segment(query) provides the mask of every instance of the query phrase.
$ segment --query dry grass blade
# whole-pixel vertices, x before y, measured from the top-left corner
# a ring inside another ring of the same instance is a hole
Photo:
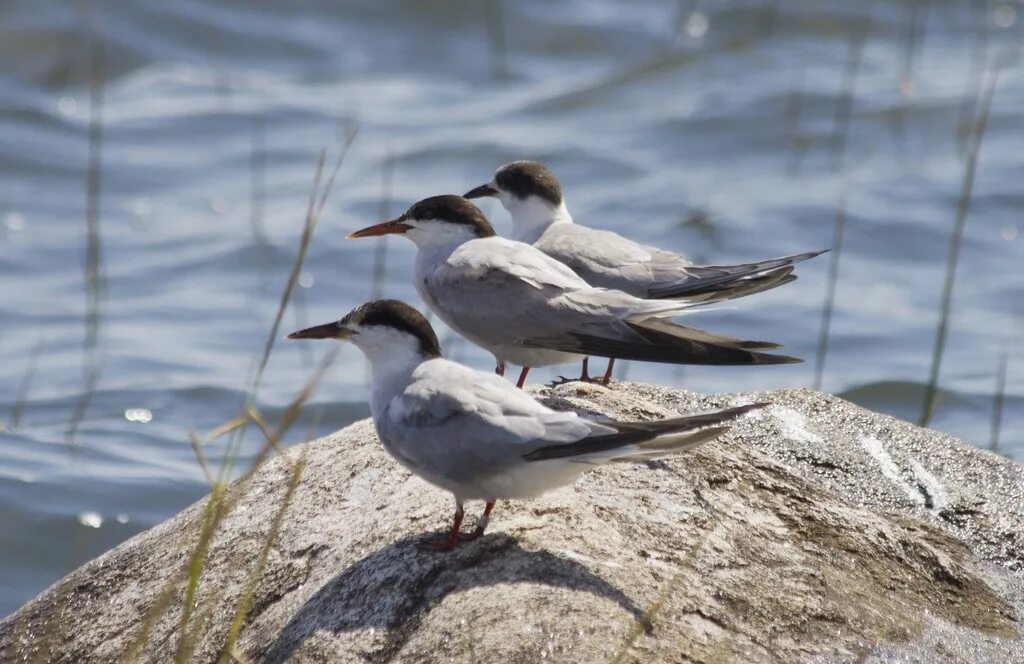
[[[840,198],[834,225],[833,239],[827,283],[826,294],[822,310],[822,318],[817,347],[815,367],[814,389],[821,391],[830,335],[831,320],[833,311],[838,278],[839,261],[842,250],[846,212],[846,198],[844,193]]]
[[[287,432],[300,416],[305,403],[312,394],[322,378],[333,363],[341,346],[336,344],[323,358],[313,375],[302,389],[299,394],[285,410],[277,427],[269,436],[267,441],[254,459],[250,468],[242,477],[247,478],[251,476],[277,442],[283,440]]]
[[[229,662],[239,635],[247,617],[253,595],[263,575],[270,552],[277,539],[287,511],[300,481],[306,463],[305,452],[292,469],[291,478],[280,506],[272,521],[269,531],[260,552],[255,568],[248,581],[239,600],[235,615],[226,637],[219,661],[225,663]]]
[[[192,446],[194,450],[208,485],[213,488],[215,483],[215,479],[212,473],[205,454],[202,448],[202,442],[194,431],[189,431],[188,435]]]
[[[311,395],[321,379],[336,357],[338,350],[337,346],[327,354],[314,374],[285,411],[278,426],[270,435],[268,440],[254,458],[249,468],[237,481],[233,490],[229,494],[222,484],[216,483],[207,507],[197,544],[187,566],[187,585],[182,604],[182,617],[180,623],[179,641],[175,653],[185,653],[198,638],[197,627],[190,624],[201,574],[213,536],[222,521],[245,494],[248,482],[276,443],[282,440],[287,432],[297,419],[306,401]],[[144,645],[148,632],[135,639]],[[150,631],[155,623],[155,619],[147,624]]]
[[[215,428],[202,437],[203,444],[211,442],[237,429],[246,425],[247,421],[245,417],[241,416],[237,416],[231,420]]]
[[[208,602],[197,619],[193,619],[201,576],[213,537],[221,523],[247,491],[248,481],[273,447],[270,441],[280,441],[299,415],[305,402],[336,356],[336,348],[327,355],[316,373],[286,410],[279,425],[254,459],[251,466],[230,489],[222,480],[227,477],[241,441],[241,434],[250,420],[249,416],[238,416],[208,433],[203,441],[193,436],[192,441],[201,457],[202,442],[209,442],[232,431],[236,433],[225,454],[226,462],[221,466],[220,479],[211,481],[213,488],[202,517],[197,538],[186,563],[169,578],[140,622],[140,627],[120,661],[129,663],[137,661],[158,621],[171,604],[182,583],[186,584],[182,600],[182,612],[179,624],[179,638],[175,650],[177,659],[186,660],[208,624]],[[253,401],[278,332],[283,315],[295,286],[316,224],[317,215],[326,200],[326,193],[318,197],[325,156],[322,151],[318,160],[298,254],[280,303],[273,327],[264,350],[249,399]],[[332,181],[340,166],[343,152],[332,175]]]
[[[325,158],[325,152],[321,151],[318,158],[315,172],[313,188],[311,192],[309,202],[297,257],[294,263],[285,288],[258,366],[253,383],[253,397],[257,391],[274,345],[279,335],[280,325],[285,311],[291,298],[298,280],[305,257],[317,223],[317,194],[319,190]]]
[[[157,594],[156,600],[146,612],[139,624],[139,629],[119,660],[120,664],[133,664],[138,661],[139,654],[145,646],[152,631],[157,621],[164,613],[170,604],[178,585],[183,582],[188,568],[182,568],[168,579]]]
[[[325,151],[320,152],[314,176],[314,185],[311,191],[302,235],[298,252],[279,304],[273,324],[253,379],[251,389],[246,399],[246,405],[255,403],[264,371],[271,352],[279,334],[280,325],[298,281],[320,212],[326,202],[328,193],[349,149],[357,134],[357,126],[351,122],[347,127],[344,144],[323,193],[318,197],[325,159]],[[229,476],[233,468],[234,461],[241,447],[249,420],[247,416],[235,433],[225,452],[220,475],[222,480]]]
[[[266,442],[270,444],[289,465],[294,465],[281,446],[279,441],[274,438],[274,433],[269,427],[262,415],[255,406],[251,405],[247,407],[247,412],[251,420],[256,423],[264,437]]]
[[[349,119],[344,122],[343,131],[342,146],[337,157],[333,168],[322,193],[318,203],[316,212],[318,217],[321,214],[342,165],[348,153],[358,134],[359,129],[358,124],[354,119]]]
[[[195,606],[195,600],[203,567],[214,534],[221,520],[229,511],[228,502],[225,498],[227,490],[222,484],[215,483],[205,511],[197,545],[190,558],[187,568],[187,583],[182,605],[182,612],[180,622],[180,634],[179,645],[175,652],[180,652],[189,637],[191,616]]]
[[[255,406],[247,406],[247,413],[250,419],[257,425],[267,442],[272,440],[273,433],[262,415]]]
[[[284,290],[254,378],[250,401],[254,401],[265,369],[274,345],[279,335],[281,321],[295,290],[318,219],[334,181],[358,131],[354,128],[346,134],[346,140],[340,152],[331,175],[319,197],[325,159],[325,151],[321,151],[318,157],[313,183],[298,252]]]
[[[942,295],[941,308],[933,351],[929,376],[919,421],[919,426],[927,426],[931,421],[935,408],[938,384],[947,336],[957,267],[963,235],[970,204],[980,151],[1001,69],[997,68],[992,71],[983,93],[973,125],[972,135],[954,227],[951,233]]]
[[[204,633],[211,622],[214,610],[216,607],[216,602],[207,601],[202,604],[202,609],[198,615],[194,618],[192,627],[182,640],[176,653],[175,660],[175,664],[185,664],[193,660],[193,655],[200,638]]]
[[[244,493],[244,487],[237,487],[230,495],[224,485],[215,483],[204,512],[197,541],[187,564],[173,574],[162,587],[155,601],[142,618],[139,629],[119,661],[123,664],[132,664],[137,661],[160,617],[164,615],[171,603],[179,586],[187,580],[190,585],[194,582],[197,587],[199,577],[210,541],[221,521],[230,511],[234,504]],[[188,637],[188,622],[194,602],[195,588],[185,594],[190,601],[183,605],[183,615],[180,623],[182,631],[182,641]]]

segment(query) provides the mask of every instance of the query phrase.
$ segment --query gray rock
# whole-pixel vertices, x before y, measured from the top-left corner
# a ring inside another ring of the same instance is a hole
[[[183,661],[216,661],[242,597],[249,597],[249,611],[235,647],[236,662],[580,661],[819,662],[929,661],[980,662],[1024,661],[1020,623],[1024,553],[1024,471],[1020,465],[944,435],[861,409],[836,397],[800,390],[711,397],[637,384],[616,384],[614,389],[569,384],[538,392],[552,404],[627,419],[642,419],[767,399],[775,405],[739,421],[728,435],[689,454],[658,463],[608,466],[587,474],[575,485],[531,502],[499,503],[488,535],[447,555],[421,551],[415,545],[425,532],[444,529],[452,510],[451,497],[403,471],[383,451],[365,420],[268,462],[247,482],[233,484],[229,496],[235,503],[212,540],[192,607]],[[145,631],[138,661],[173,661],[182,639],[183,571],[203,523],[207,501],[201,501],[167,522],[140,535],[74,572],[0,624],[0,648],[4,661],[113,662],[123,657]],[[250,583],[300,457],[306,465],[257,583]]]

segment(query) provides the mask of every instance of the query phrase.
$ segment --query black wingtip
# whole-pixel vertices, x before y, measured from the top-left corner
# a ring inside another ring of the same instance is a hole
[[[805,362],[802,358],[792,356],[758,353],[752,353],[756,358],[756,363],[759,364],[771,365],[780,364],[796,364]]]
[[[769,350],[782,348],[782,344],[764,341],[741,341],[737,346],[737,347],[749,350]]]
[[[733,420],[745,414],[769,406],[770,402],[759,402],[695,415],[644,422],[608,422],[607,425],[617,430],[616,433],[592,436],[570,443],[548,446],[536,449],[522,456],[527,461],[537,461],[566,458],[604,452],[668,435],[705,429],[717,426]],[[728,430],[728,426],[721,429]]]
[[[628,340],[573,331],[558,337],[547,337],[524,339],[519,342],[523,347],[555,350],[583,355],[671,364],[682,364],[708,366],[741,366],[787,364],[802,362],[803,360],[790,356],[765,353],[742,347],[742,343],[730,342],[726,345],[700,339],[680,337],[628,323],[636,331],[645,337],[644,341]]]

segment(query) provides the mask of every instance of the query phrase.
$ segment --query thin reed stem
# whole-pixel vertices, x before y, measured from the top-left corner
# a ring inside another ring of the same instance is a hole
[[[266,197],[266,160],[267,162],[265,131],[265,119],[261,116],[257,116],[252,119],[251,136],[250,169],[250,225],[254,241],[260,244],[267,244],[266,230],[264,224],[264,217]]]
[[[839,262],[842,251],[846,213],[846,198],[845,193],[840,198],[834,223],[831,255],[827,280],[826,293],[822,309],[822,317],[816,355],[815,368],[814,389],[820,391],[822,387],[830,335],[830,330],[838,278]]]
[[[759,21],[765,39],[771,38],[775,31],[779,19],[781,0],[764,0]]]
[[[847,138],[851,121],[855,95],[856,84],[863,56],[863,51],[870,31],[872,6],[869,2],[866,8],[864,15],[855,25],[850,37],[847,60],[844,67],[840,98],[836,110],[833,135],[832,150],[834,168],[837,172],[842,170],[847,144]]]
[[[25,372],[20,383],[16,399],[12,408],[10,429],[17,429],[22,418],[37,368],[38,363],[38,359],[45,344],[45,337],[40,337],[31,351]]]
[[[997,451],[1002,427],[1002,420],[1005,398],[1005,392],[1009,358],[1009,344],[1007,343],[1003,348],[1000,354],[998,364],[990,430],[989,448],[992,452]]]
[[[263,576],[271,549],[278,538],[285,516],[300,482],[306,463],[306,451],[304,450],[297,463],[293,466],[291,476],[279,508],[273,517],[269,531],[260,550],[254,571],[250,576],[240,597],[234,618],[230,626],[218,661],[224,664],[231,664],[236,643],[249,612],[253,596]]]
[[[787,167],[788,174],[792,176],[800,173],[806,149],[806,139],[802,136],[800,128],[803,111],[804,99],[803,89],[804,85],[804,64],[802,59],[795,68],[795,80],[787,99],[785,117],[787,143],[792,149]]]
[[[970,204],[980,151],[1001,69],[995,67],[990,76],[978,106],[978,111],[973,122],[972,137],[956,214],[956,219],[951,234],[941,303],[941,307],[931,365],[919,422],[919,426],[928,426],[934,414],[938,386],[948,330],[957,266],[966,222]]]
[[[906,155],[906,117],[912,109],[916,90],[915,75],[916,65],[922,45],[930,6],[927,0],[909,0],[905,8],[907,19],[905,23],[905,32],[902,69],[899,81],[899,90],[901,101],[895,109],[894,123],[895,133],[901,149],[901,154]]]
[[[971,137],[970,132],[977,109],[977,104],[981,96],[981,84],[982,74],[986,69],[990,41],[989,16],[990,0],[971,0],[969,7],[970,14],[968,22],[972,29],[969,75],[965,92],[957,112],[956,135],[960,158],[966,158]]]
[[[507,74],[507,47],[503,13],[500,0],[484,0],[485,23],[492,59],[492,73],[494,78],[504,78]]]
[[[78,430],[96,389],[101,371],[97,353],[102,301],[104,292],[102,263],[101,220],[103,117],[105,63],[104,43],[97,30],[93,26],[90,30],[90,68],[88,146],[88,162],[86,174],[86,225],[85,272],[86,295],[85,332],[83,351],[83,377],[84,389],[77,402],[68,428],[67,441],[75,445]]]
[[[385,238],[379,238],[375,246],[373,276],[371,292],[371,300],[377,300],[382,296],[387,272],[387,242]],[[388,156],[382,165],[381,180],[381,195],[378,218],[385,219],[389,217],[392,200],[392,195],[395,160],[392,156]]]

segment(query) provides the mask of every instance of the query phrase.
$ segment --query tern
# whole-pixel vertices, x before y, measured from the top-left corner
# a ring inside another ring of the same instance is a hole
[[[496,171],[491,181],[466,192],[465,198],[495,197],[510,214],[513,226],[512,239],[530,244],[569,267],[590,285],[619,290],[641,298],[660,299],[686,298],[691,303],[710,303],[736,298],[771,289],[795,280],[793,264],[815,257],[823,251],[810,252],[745,264],[718,266],[697,266],[679,254],[640,244],[611,231],[594,229],[575,223],[566,206],[559,181],[547,167],[536,161],[521,160],[504,165]],[[607,382],[611,374],[611,362],[602,382]],[[588,379],[585,363],[582,379]]]
[[[455,511],[451,528],[444,538],[422,542],[424,548],[446,551],[483,535],[496,500],[534,498],[553,488],[571,483],[586,470],[615,461],[646,461],[690,449],[729,430],[725,423],[768,404],[756,403],[714,412],[650,422],[589,421],[572,412],[554,411],[499,377],[444,359],[431,324],[414,308],[397,300],[380,300],[361,305],[337,321],[288,334],[289,339],[335,339],[353,343],[366,355],[371,367],[371,413],[378,436],[386,451],[410,472],[454,495]],[[472,532],[461,532],[466,500],[485,500],[483,513]]]
[[[495,355],[498,375],[504,375],[506,362],[523,367],[517,386],[522,387],[530,368],[575,361],[589,355],[678,364],[727,365],[799,363],[799,359],[756,351],[779,345],[720,336],[664,320],[684,312],[692,304],[675,300],[645,300],[617,290],[592,287],[567,267],[529,244],[498,237],[482,212],[472,202],[460,196],[444,195],[421,200],[398,217],[348,234],[350,239],[399,233],[417,245],[413,282],[422,299],[450,328]]]

